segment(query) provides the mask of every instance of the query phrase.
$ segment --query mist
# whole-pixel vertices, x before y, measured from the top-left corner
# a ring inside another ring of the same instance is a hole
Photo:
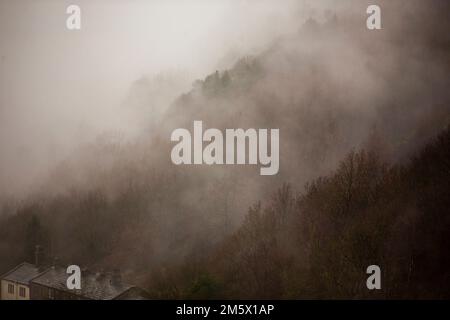
[[[0,103],[1,193],[18,194],[31,191],[34,182],[44,179],[52,167],[71,154],[76,146],[95,140],[99,134],[113,131],[134,137],[168,107],[173,98],[190,89],[192,81],[218,68],[226,68],[242,55],[257,52],[275,37],[290,31],[296,18],[296,12],[290,11],[294,1],[287,2],[282,7],[268,1],[231,1],[77,1],[82,10],[82,29],[74,32],[66,29],[65,22],[68,16],[65,11],[71,1],[15,1],[1,0],[0,5]],[[145,82],[154,87],[151,99],[159,101],[151,111],[139,109],[139,94],[135,84]],[[171,79],[167,85],[170,90],[160,90],[159,79]],[[143,123],[142,117],[155,111],[145,118],[149,123]]]
[[[2,211],[11,214],[39,214],[50,235],[51,253],[64,260],[99,266],[117,265],[138,278],[150,267],[157,268],[178,263],[188,256],[206,252],[235,231],[245,218],[249,207],[260,201],[267,203],[277,189],[287,181],[300,190],[311,181],[334,172],[347,155],[363,149],[376,153],[382,161],[402,165],[449,123],[450,108],[448,51],[450,47],[449,2],[436,0],[429,6],[420,1],[379,1],[382,11],[382,30],[370,31],[366,28],[366,11],[369,1],[298,1],[207,1],[78,1],[82,11],[82,30],[73,32],[65,29],[67,2],[2,1],[0,7],[0,149],[0,195],[22,200]],[[280,128],[280,170],[276,176],[260,177],[257,166],[175,166],[170,159],[170,133],[177,128],[192,128],[193,120],[202,120],[205,128]]]

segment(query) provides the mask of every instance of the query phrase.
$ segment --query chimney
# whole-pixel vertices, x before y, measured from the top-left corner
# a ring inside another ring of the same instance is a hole
[[[42,264],[42,247],[40,245],[36,245],[35,248],[35,266],[38,267]]]
[[[103,269],[99,269],[101,270],[95,274],[97,275],[95,275],[97,281],[100,281],[104,279],[105,277],[105,273]]]
[[[111,280],[111,284],[115,286],[120,286],[122,283],[121,274],[119,269],[114,269]]]

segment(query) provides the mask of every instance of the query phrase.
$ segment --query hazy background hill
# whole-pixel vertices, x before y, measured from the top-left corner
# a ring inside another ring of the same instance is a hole
[[[187,287],[199,279],[209,285],[219,285],[241,265],[236,264],[225,270],[195,268],[192,274],[186,271],[178,282],[179,266],[188,261],[220,260],[235,255],[227,251],[228,237],[243,237],[230,245],[246,250],[248,221],[247,208],[262,200],[264,206],[251,211],[259,212],[286,181],[296,190],[320,177],[342,173],[342,162],[355,150],[360,163],[369,166],[356,193],[372,185],[371,177],[391,179],[382,169],[384,164],[408,167],[411,158],[448,125],[450,112],[450,79],[448,2],[435,0],[432,6],[419,1],[382,1],[383,31],[370,32],[365,27],[365,2],[349,1],[327,10],[326,1],[282,35],[275,36],[259,51],[226,58],[222,68],[206,72],[198,79],[180,71],[162,73],[155,77],[142,77],[132,85],[116,116],[131,128],[104,131],[74,146],[61,161],[46,168],[43,178],[33,182],[36,186],[33,191],[4,198],[0,224],[0,272],[24,260],[31,260],[34,244],[44,245],[48,259],[58,256],[62,262],[101,268],[113,266],[120,268],[132,280],[146,284],[161,296],[166,296],[172,279],[178,287],[187,282]],[[191,128],[194,120],[202,120],[208,128],[280,128],[280,173],[271,177],[260,176],[258,166],[198,167],[176,166],[170,162],[170,132],[179,127]],[[296,283],[287,270],[274,268],[276,275],[286,271],[294,288],[286,288],[278,278],[252,284],[248,297],[312,296],[329,298],[338,292],[316,272]],[[286,233],[309,238],[299,243],[286,240],[289,250],[312,250],[314,262],[294,265],[294,272],[332,260],[333,247],[314,250],[314,239],[301,217],[294,218],[301,226]],[[341,222],[327,216],[335,211],[331,209],[312,223],[327,240],[326,245],[331,247]],[[300,202],[295,212],[322,213],[317,207],[322,200],[303,200],[314,192],[307,188],[306,194],[297,196],[283,189],[288,202]],[[229,288],[211,291],[211,295],[247,297],[234,278]],[[349,217],[377,209],[365,193]],[[391,185],[376,184],[374,188],[386,188],[388,193],[410,187],[408,172],[402,180]],[[275,248],[265,259],[276,261],[280,255],[286,265],[294,255]],[[355,280],[351,272],[370,259],[360,254],[350,264],[346,280]],[[167,274],[168,282],[162,282],[163,289],[156,290],[152,274]],[[399,211],[407,210],[411,195],[406,198],[395,195]],[[336,177],[330,182],[318,182],[320,194],[326,197],[328,188],[333,188]],[[359,219],[346,218],[342,228],[360,229]],[[350,240],[338,248],[353,253],[354,234],[349,231]],[[361,294],[358,290],[345,288],[344,296]],[[330,208],[341,206],[340,199],[329,199]],[[270,234],[273,229],[256,231],[257,238]],[[358,152],[362,149],[376,156],[367,159]],[[390,229],[379,238],[398,236]],[[174,294],[190,295],[188,288]],[[379,239],[374,241],[376,246],[384,247]],[[374,215],[373,225],[378,225],[378,216]],[[320,282],[325,288],[310,286]],[[103,113],[92,113],[96,117],[103,118]],[[445,182],[438,189],[444,194]],[[262,261],[255,258],[254,267]],[[398,267],[400,278],[404,267]]]

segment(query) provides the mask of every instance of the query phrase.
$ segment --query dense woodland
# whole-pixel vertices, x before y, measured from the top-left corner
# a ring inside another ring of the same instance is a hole
[[[119,247],[127,262],[131,262],[143,273],[139,281],[157,298],[450,298],[450,262],[449,253],[450,205],[450,126],[419,151],[405,165],[390,165],[382,162],[375,152],[350,152],[333,174],[319,178],[307,184],[302,192],[297,192],[288,184],[282,185],[269,201],[259,202],[250,207],[243,223],[238,229],[215,244],[198,243],[182,261],[157,265],[148,251],[148,237],[135,231],[151,227],[151,223],[142,228],[139,207],[143,204],[130,193],[110,202],[99,192],[80,194],[25,206],[16,213],[3,215],[0,222],[0,233],[2,257],[7,253],[11,259],[2,259],[2,269],[7,268],[23,260],[33,261],[33,250],[35,243],[54,250],[58,245],[51,239],[60,239],[72,245],[58,252],[68,251],[64,257],[66,262],[71,262],[76,255],[83,264],[95,266],[99,258],[106,262],[114,247]],[[383,272],[382,290],[370,291],[365,287],[366,267],[377,263]]]
[[[181,266],[153,275],[149,282],[151,289],[157,298],[269,298],[389,298],[402,299],[427,298],[448,299],[450,295],[450,233],[450,131],[449,127],[419,152],[405,165],[391,166],[380,161],[375,153],[361,151],[349,153],[332,175],[319,178],[306,185],[304,192],[296,192],[286,183],[273,196],[270,202],[256,204],[250,208],[243,224],[238,230],[206,254],[192,256]],[[369,291],[366,287],[366,267],[372,264],[379,264],[383,273],[382,290]]]

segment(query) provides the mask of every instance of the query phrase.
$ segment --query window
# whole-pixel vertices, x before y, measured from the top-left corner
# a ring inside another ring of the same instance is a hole
[[[21,297],[25,297],[26,295],[26,291],[25,287],[19,287],[19,296]]]
[[[12,284],[8,284],[8,293],[10,294],[14,294],[14,285]]]
[[[48,290],[48,297],[50,300],[54,300],[54,289],[50,288]]]

